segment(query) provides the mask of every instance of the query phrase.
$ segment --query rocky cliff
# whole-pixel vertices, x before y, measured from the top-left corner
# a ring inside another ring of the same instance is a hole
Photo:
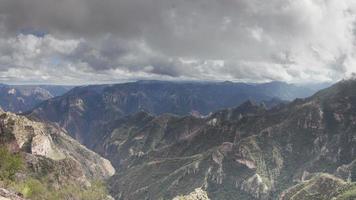
[[[0,151],[0,187],[4,187],[31,199],[60,199],[62,198],[75,200],[86,199],[84,196],[92,192],[93,199],[98,199],[95,193],[100,193],[96,189],[102,186],[96,185],[100,181],[104,181],[114,174],[115,171],[110,162],[97,154],[89,150],[70,137],[63,129],[44,123],[32,121],[25,117],[16,115],[8,112],[0,112],[0,141],[2,148]],[[13,162],[13,166],[8,165]],[[9,174],[12,170],[14,174]],[[9,199],[16,199],[15,197]]]
[[[184,196],[178,196],[173,199],[174,200],[209,200],[209,197],[208,197],[206,192],[203,190],[199,188],[197,188],[197,189],[189,194]]]

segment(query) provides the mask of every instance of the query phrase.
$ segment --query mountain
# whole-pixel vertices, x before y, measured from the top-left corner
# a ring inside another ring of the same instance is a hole
[[[42,103],[28,114],[33,117],[58,123],[62,127],[63,127],[75,138],[86,145],[91,143],[91,136],[98,127],[110,121],[114,121],[128,115],[143,111],[158,115],[165,113],[169,113],[182,116],[186,115],[205,116],[220,109],[231,107],[238,105],[249,99],[260,103],[264,103],[266,107],[271,107],[285,101],[280,100],[289,100],[299,97],[305,97],[313,94],[314,90],[280,82],[274,82],[262,84],[252,84],[225,82],[217,83],[175,82],[155,81],[140,81],[136,82],[110,85],[100,85],[77,87],[62,96],[48,100]]]
[[[83,146],[73,139],[61,128],[48,124],[40,122],[34,122],[23,116],[19,116],[13,113],[0,111],[0,199],[8,199],[15,200],[26,198],[33,200],[51,200],[57,199],[80,200],[87,200],[91,199],[96,200],[111,199],[107,196],[105,188],[101,181],[105,181],[116,172],[110,162]]]
[[[356,79],[340,82],[305,99],[296,99],[292,103],[280,105],[268,110],[265,106],[248,101],[237,107],[218,111],[205,118],[199,118],[192,116],[179,116],[170,114],[154,115],[142,112],[101,124],[92,132],[90,148],[109,159],[118,171],[110,180],[110,192],[117,199],[184,199],[195,198],[196,192],[210,199],[268,200],[273,199],[355,199],[356,170]]]
[[[43,101],[63,94],[68,91],[72,88],[71,86],[39,85],[38,86],[34,85],[10,85],[0,84],[0,107],[6,111],[18,113],[24,112],[33,109],[37,105]]]

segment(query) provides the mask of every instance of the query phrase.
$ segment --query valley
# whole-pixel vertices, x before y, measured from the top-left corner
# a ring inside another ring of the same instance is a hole
[[[146,111],[155,108],[152,103],[159,97],[168,102],[165,96],[147,93],[134,101],[119,89],[122,85],[110,86],[91,86],[75,88],[62,96],[46,100],[30,112],[19,115],[4,112],[1,116],[3,126],[1,137],[6,151],[15,155],[21,155],[26,171],[18,170],[16,176],[22,173],[26,179],[43,182],[41,187],[49,187],[53,193],[36,195],[47,195],[48,197],[27,196],[31,199],[41,198],[50,199],[51,195],[67,195],[71,199],[87,199],[86,194],[106,194],[105,198],[113,198],[118,200],[155,199],[220,199],[252,200],[293,199],[348,199],[354,196],[355,142],[353,136],[356,126],[356,80],[344,80],[309,97],[296,99],[290,102],[278,100],[276,96],[266,96],[265,99],[247,100],[235,107],[228,106],[204,116],[187,111],[200,109],[193,104],[175,103],[174,105],[187,106],[185,114],[158,110],[151,112]],[[69,184],[75,184],[82,197],[74,197],[70,191],[63,192],[63,186]],[[26,196],[21,186],[11,186],[11,180],[2,186],[6,190],[17,191]],[[88,184],[98,188],[105,188],[92,191],[88,190]],[[140,87],[157,87],[157,83],[147,86],[139,82]],[[80,144],[70,137],[75,138],[87,147]],[[272,100],[278,103],[267,105]],[[166,83],[158,82],[160,87]],[[126,110],[129,104],[133,108]]]

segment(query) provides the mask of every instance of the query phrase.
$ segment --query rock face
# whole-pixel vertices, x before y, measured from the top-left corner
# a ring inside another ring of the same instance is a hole
[[[196,188],[203,188],[207,193],[210,199],[268,200],[281,198],[286,200],[287,189],[297,184],[302,184],[322,172],[330,174],[309,183],[313,183],[311,191],[324,192],[316,187],[322,188],[324,183],[334,185],[356,181],[355,161],[356,131],[356,81],[343,81],[306,99],[298,99],[289,104],[276,107],[270,110],[249,101],[236,108],[219,111],[205,118],[198,118],[191,116],[180,117],[166,114],[155,116],[142,112],[123,118],[101,124],[93,133],[97,138],[96,142],[91,143],[90,148],[110,159],[117,170],[117,174],[110,179],[110,191],[116,199],[172,199],[180,195],[189,194]],[[337,177],[330,182],[324,177]]]
[[[26,200],[16,194],[14,194],[14,193],[7,190],[3,188],[0,188],[0,200]]]
[[[241,183],[241,190],[246,192],[250,194],[256,198],[257,199],[266,199],[266,197],[268,194],[270,190],[266,184],[265,184],[260,175],[256,174]]]
[[[0,84],[0,106],[6,111],[14,112],[19,113],[31,110],[36,106],[43,101],[63,94],[71,89],[73,87],[67,86],[50,86],[42,85],[38,86],[22,85],[24,86],[18,85],[8,85]]]
[[[174,114],[182,116],[191,114],[197,116],[204,116],[220,109],[236,106],[250,99],[259,103],[263,102],[268,107],[282,103],[279,99],[290,100],[296,97],[305,97],[313,94],[315,90],[279,82],[275,82],[264,84],[255,84],[251,85],[242,83],[233,83],[229,82],[219,83],[180,83],[157,81],[137,81],[139,82],[111,85],[102,85],[81,87],[77,87],[61,97],[48,100],[41,104],[30,113],[30,116],[57,123],[83,144],[89,145],[92,141],[93,130],[97,129],[105,122],[117,120],[127,115],[133,114],[142,111],[157,115],[168,113]]]

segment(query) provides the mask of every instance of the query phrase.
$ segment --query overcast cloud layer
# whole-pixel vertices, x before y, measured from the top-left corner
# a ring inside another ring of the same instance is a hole
[[[191,0],[34,0],[0,0],[0,81],[10,83],[55,83],[64,84],[103,83],[142,79],[195,80],[222,80],[259,82],[275,80],[295,82],[335,81],[350,75],[356,71],[356,0]]]

